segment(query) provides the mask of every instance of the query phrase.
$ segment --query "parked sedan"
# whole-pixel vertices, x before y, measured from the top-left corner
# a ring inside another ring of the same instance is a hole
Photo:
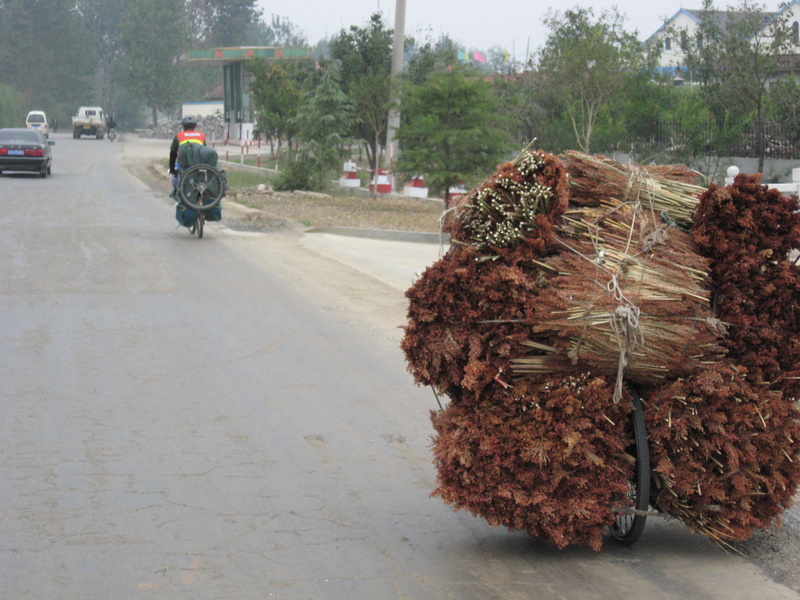
[[[47,140],[39,131],[22,128],[5,128],[0,130],[0,175],[7,171],[21,171],[36,172],[42,177],[46,177],[51,173],[52,153],[51,147],[55,142]]]

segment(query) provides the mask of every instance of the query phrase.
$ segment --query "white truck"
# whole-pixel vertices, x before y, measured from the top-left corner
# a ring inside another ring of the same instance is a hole
[[[106,121],[104,112],[102,108],[97,106],[80,106],[76,115],[72,117],[73,138],[77,139],[84,135],[89,135],[94,136],[98,139],[103,139],[106,127]]]

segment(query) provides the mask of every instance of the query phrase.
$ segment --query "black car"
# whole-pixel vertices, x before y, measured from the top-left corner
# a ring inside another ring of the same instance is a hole
[[[39,131],[22,128],[5,128],[0,130],[0,175],[7,171],[21,171],[36,172],[42,177],[46,177],[51,173],[52,153],[51,147],[55,142],[47,140]]]

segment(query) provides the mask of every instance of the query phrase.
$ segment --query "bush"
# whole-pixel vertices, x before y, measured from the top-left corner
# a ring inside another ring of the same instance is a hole
[[[293,191],[297,190],[318,191],[323,191],[327,189],[331,175],[330,168],[321,161],[305,153],[301,153],[291,157],[276,177],[273,183],[273,188],[277,191]]]

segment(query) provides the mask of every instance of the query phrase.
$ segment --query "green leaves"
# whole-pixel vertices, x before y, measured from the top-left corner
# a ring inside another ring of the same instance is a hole
[[[619,97],[644,63],[645,56],[636,37],[625,32],[622,26],[623,17],[615,9],[609,12],[603,12],[596,20],[592,9],[577,8],[563,13],[553,13],[545,21],[552,31],[539,54],[538,69],[552,95],[553,100],[568,114],[577,145],[584,153],[589,153],[593,134],[601,113],[606,110],[614,99]]]
[[[430,75],[422,85],[407,84],[402,99],[402,117],[397,136],[401,147],[401,153],[396,166],[398,170],[411,174],[424,173],[429,186],[435,190],[445,190],[462,181],[473,179],[480,173],[492,170],[502,158],[509,136],[498,113],[498,99],[492,92],[491,84],[458,68],[448,72],[436,72]]]

